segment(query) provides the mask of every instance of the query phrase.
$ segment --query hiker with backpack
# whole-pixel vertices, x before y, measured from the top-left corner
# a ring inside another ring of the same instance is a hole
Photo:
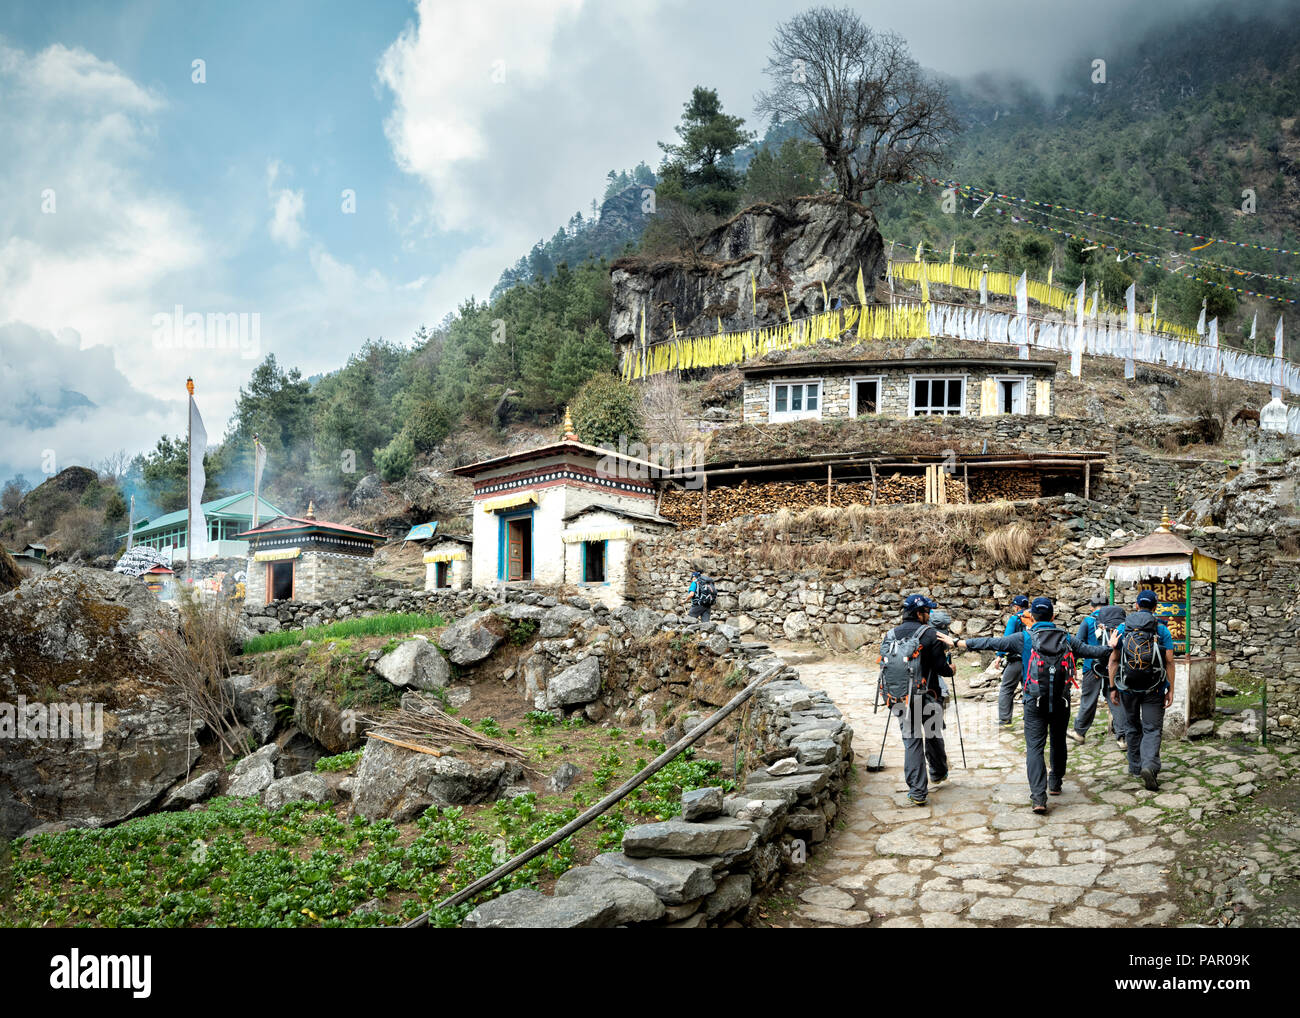
[[[898,719],[904,746],[904,766],[908,803],[917,806],[927,805],[929,786],[942,784],[947,778],[949,769],[943,737],[943,719],[940,677],[954,675],[946,655],[953,638],[940,634],[930,622],[930,612],[938,604],[922,594],[911,594],[903,601],[903,619],[881,639],[879,693],[892,715]]]
[[[687,613],[689,617],[698,618],[705,623],[710,621],[711,608],[716,603],[717,597],[716,585],[713,579],[698,569],[692,571],[692,580],[688,589],[691,605]]]
[[[1022,684],[1022,669],[1021,652],[1017,643],[1017,649],[998,658],[1002,663],[1002,677],[998,694],[998,721],[1001,728],[1008,729],[1012,727],[1016,692]],[[1012,612],[1008,618],[1004,631],[1004,637],[1009,637],[1024,632],[1027,628],[1024,617],[1030,608],[1029,598],[1023,594],[1014,596],[1012,603]]]
[[[1103,694],[1108,704],[1110,699],[1109,669],[1101,667],[1094,659],[1085,659],[1081,666],[1079,707],[1072,727],[1068,729],[1067,736],[1077,743],[1084,744],[1089,729],[1094,720],[1098,704]],[[1076,637],[1083,643],[1110,645],[1112,635],[1123,621],[1125,613],[1121,607],[1108,604],[1105,592],[1096,591],[1090,601],[1095,610],[1081,621]],[[1110,730],[1122,746],[1126,725],[1117,726],[1115,711],[1110,713]]]
[[[1138,594],[1135,611],[1129,613],[1118,627],[1112,641],[1115,651],[1110,658],[1109,673],[1112,686],[1111,702],[1121,709],[1121,722],[1127,726],[1127,754],[1130,775],[1140,778],[1147,790],[1159,790],[1160,751],[1165,710],[1172,705],[1174,693],[1174,645],[1171,632],[1154,614],[1158,599],[1154,591],[1145,589]]]
[[[959,649],[990,650],[1008,654],[1018,650],[1022,664],[1024,727],[1027,751],[1026,764],[1033,813],[1047,813],[1047,795],[1060,795],[1068,759],[1066,731],[1070,715],[1070,686],[1075,685],[1076,657],[1105,659],[1111,654],[1109,645],[1087,644],[1055,626],[1053,602],[1047,596],[1033,599],[1031,607],[1033,625],[1024,632],[998,638],[969,638],[957,641]],[[1051,771],[1049,775],[1043,755],[1050,736]]]

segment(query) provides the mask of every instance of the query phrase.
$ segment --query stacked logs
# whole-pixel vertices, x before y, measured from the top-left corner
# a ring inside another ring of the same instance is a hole
[[[710,524],[721,523],[745,515],[771,514],[781,510],[799,511],[828,506],[825,481],[801,481],[743,482],[736,486],[710,487],[707,498],[707,519]],[[1037,498],[1042,496],[1039,475],[1008,470],[970,471],[971,500],[977,502]],[[925,476],[920,474],[882,473],[876,481],[875,505],[925,503]],[[659,514],[683,527],[700,526],[703,491],[671,488],[664,492]],[[830,506],[871,505],[873,484],[869,481],[834,481],[831,488]],[[963,481],[960,475],[951,475],[945,479],[945,494],[948,504],[961,504],[967,501]]]

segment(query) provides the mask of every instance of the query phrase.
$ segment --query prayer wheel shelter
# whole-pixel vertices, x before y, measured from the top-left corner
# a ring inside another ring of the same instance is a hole
[[[1110,603],[1116,603],[1116,584],[1133,586],[1129,595],[1120,599],[1127,605],[1134,604],[1138,591],[1149,588],[1157,594],[1156,615],[1169,629],[1175,644],[1175,697],[1171,712],[1181,711],[1184,727],[1195,721],[1212,718],[1215,704],[1217,650],[1217,600],[1218,560],[1174,533],[1167,510],[1161,525],[1156,531],[1106,555],[1108,562],[1105,577],[1109,582]],[[1209,641],[1208,654],[1203,646],[1194,647],[1193,582],[1209,583]]]
[[[339,598],[364,587],[371,577],[371,562],[375,548],[388,540],[385,536],[350,526],[316,519],[313,504],[304,517],[279,516],[256,529],[238,534],[238,538],[249,542],[246,590],[246,604],[264,604],[276,600],[320,601]]]
[[[443,535],[426,543],[422,559],[426,569],[425,590],[462,590],[471,584],[471,570],[472,538],[456,535]]]

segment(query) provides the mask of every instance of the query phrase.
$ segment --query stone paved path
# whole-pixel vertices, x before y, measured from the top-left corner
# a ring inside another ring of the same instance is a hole
[[[1177,925],[1190,919],[1180,915],[1171,870],[1177,853],[1212,816],[1236,810],[1236,801],[1253,794],[1256,781],[1293,773],[1295,757],[1207,743],[1166,743],[1161,791],[1152,793],[1128,776],[1122,753],[1107,733],[1107,715],[1101,710],[1084,748],[1070,743],[1070,762],[1062,796],[1051,798],[1049,815],[1036,817],[1029,809],[1019,705],[1014,733],[998,732],[993,700],[962,698],[960,706],[968,769],[962,769],[952,705],[946,717],[951,780],[931,791],[927,807],[906,807],[901,740],[895,723],[886,742],[884,772],[867,773],[865,761],[879,749],[886,713],[873,714],[873,688],[859,658],[835,657],[797,663],[804,683],[827,691],[853,728],[858,778],[827,845],[819,846],[805,873],[786,884],[799,902],[791,925],[912,927]],[[795,659],[808,657],[808,648],[776,648]],[[979,669],[959,670],[959,690],[970,693],[963,677]],[[1210,884],[1229,876],[1210,874]]]

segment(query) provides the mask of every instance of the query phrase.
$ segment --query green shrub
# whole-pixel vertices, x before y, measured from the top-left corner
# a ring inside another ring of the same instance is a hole
[[[633,386],[612,375],[599,374],[594,376],[578,391],[569,409],[576,433],[582,442],[592,445],[607,444],[618,448],[621,435],[626,437],[626,442],[638,441],[645,430],[639,393]]]

